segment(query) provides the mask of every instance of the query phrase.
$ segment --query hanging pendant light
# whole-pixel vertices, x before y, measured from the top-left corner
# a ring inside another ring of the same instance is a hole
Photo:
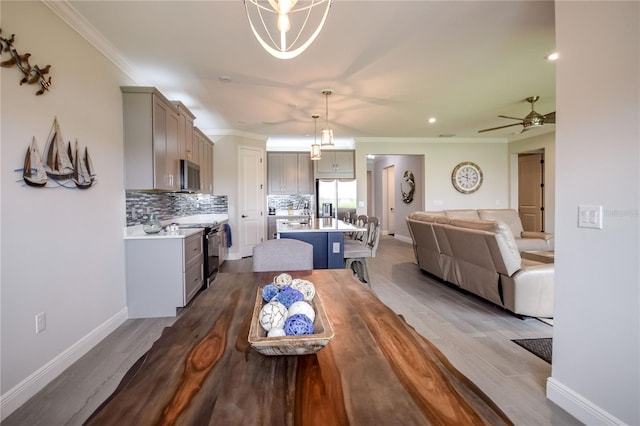
[[[331,4],[331,0],[244,0],[245,9],[252,32],[263,48],[274,57],[281,59],[290,59],[299,55],[316,39],[324,24]],[[319,22],[314,31],[311,27],[313,22]],[[295,14],[298,19],[293,23],[291,17]],[[286,37],[290,31],[294,36]],[[270,13],[274,15],[275,19],[270,16]],[[261,25],[254,25],[254,21]]]
[[[323,148],[334,147],[333,136],[333,131],[329,128],[328,111],[328,97],[332,94],[332,90],[328,89],[322,91],[326,98],[326,111],[325,116],[326,122],[326,126],[321,132],[321,147]]]
[[[311,150],[310,157],[311,160],[320,160],[321,158],[321,149],[319,144],[317,144],[317,138],[316,140],[317,132],[317,118],[319,118],[319,115],[313,115],[312,118],[314,118],[314,142],[311,146]]]

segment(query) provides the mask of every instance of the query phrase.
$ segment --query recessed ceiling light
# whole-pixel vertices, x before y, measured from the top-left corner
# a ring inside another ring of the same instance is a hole
[[[371,154],[369,154],[365,157],[368,159],[375,159],[375,155]]]
[[[439,137],[444,138],[448,138],[453,137],[456,135],[454,134],[440,134]]]
[[[218,77],[219,81],[223,82],[224,83],[230,83],[232,82],[232,78],[230,76],[224,75],[222,75]]]
[[[559,57],[559,56],[558,52],[554,52],[544,57],[549,61],[556,61]]]
[[[428,120],[429,123],[432,124],[436,122],[437,121],[435,117],[430,117]]]

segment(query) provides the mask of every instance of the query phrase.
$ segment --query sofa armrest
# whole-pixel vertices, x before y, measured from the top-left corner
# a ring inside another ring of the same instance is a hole
[[[547,241],[554,238],[554,234],[552,233],[541,232],[529,231],[523,231],[521,234],[521,238],[535,238],[547,240]]]
[[[517,272],[512,277],[503,277],[503,287],[505,307],[515,313],[521,315],[536,317],[553,317],[554,309],[554,264],[542,264],[533,266],[526,267]]]

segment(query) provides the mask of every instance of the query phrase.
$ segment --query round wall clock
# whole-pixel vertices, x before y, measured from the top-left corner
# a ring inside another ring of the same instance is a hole
[[[465,194],[473,193],[479,189],[483,180],[483,175],[479,166],[472,162],[460,162],[453,170],[451,178],[452,179],[452,183],[456,190]]]

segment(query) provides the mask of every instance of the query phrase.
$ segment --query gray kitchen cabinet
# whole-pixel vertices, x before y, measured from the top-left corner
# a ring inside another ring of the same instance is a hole
[[[201,130],[196,127],[194,133],[194,144],[198,144],[200,153],[198,163],[200,165],[201,187],[201,192],[207,194],[213,194],[213,166],[214,144]]]
[[[197,163],[197,151],[194,150],[194,123],[195,117],[187,107],[181,101],[172,101],[173,105],[177,108],[179,114],[178,133],[179,159],[186,159]]]
[[[267,156],[268,184],[268,193],[289,195],[300,194],[313,194],[312,166],[309,153],[285,152],[269,152]]]
[[[158,189],[174,191],[180,189],[179,168],[179,147],[178,142],[179,114],[177,108],[170,102],[156,89],[152,87],[138,87],[126,86],[120,88],[123,94],[124,134],[125,189],[135,189],[139,190]]]
[[[313,162],[315,163],[315,178],[319,179],[326,178],[355,178],[355,155],[353,150],[323,150],[321,159]]]
[[[200,232],[185,238],[147,238],[126,240],[125,248],[126,260],[126,283],[128,314],[130,318],[164,317],[176,316],[176,308],[185,307],[195,295],[203,287],[203,236]]]

